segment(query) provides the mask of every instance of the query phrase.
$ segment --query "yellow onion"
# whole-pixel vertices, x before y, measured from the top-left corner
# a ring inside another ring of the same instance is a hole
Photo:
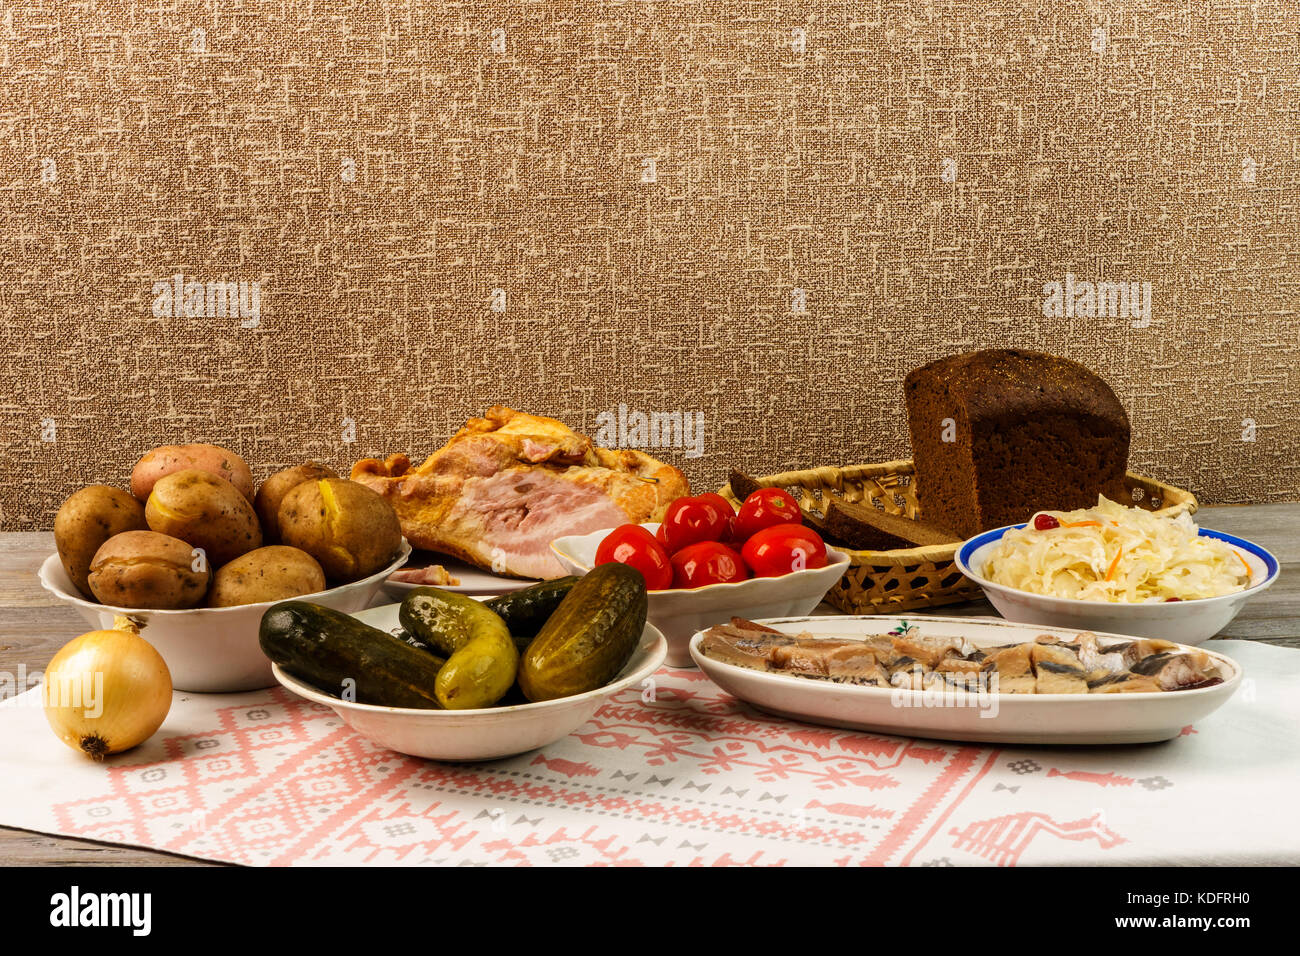
[[[172,688],[170,673],[160,653],[139,634],[136,627],[127,617],[117,616],[114,629],[89,632],[69,642],[55,655],[44,674],[44,701],[46,718],[59,738],[69,746],[96,759],[130,749],[150,738],[162,724],[171,708]]]

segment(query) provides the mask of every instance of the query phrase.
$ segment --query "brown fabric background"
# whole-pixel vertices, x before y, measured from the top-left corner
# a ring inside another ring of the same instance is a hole
[[[1300,498],[1300,140],[1300,36],[1292,0],[1101,3],[620,2],[313,3],[278,0],[77,3],[48,1],[0,6],[0,312],[3,316],[2,528],[48,527],[62,497],[86,482],[123,483],[137,455],[158,443],[210,440],[241,450],[258,474],[313,456],[343,467],[370,453],[432,451],[466,418],[498,400],[594,430],[596,414],[622,401],[639,410],[702,410],[707,417],[703,458],[662,451],[703,488],[718,484],[733,461],[759,471],[907,456],[899,383],[908,369],[945,353],[990,345],[1031,345],[1084,361],[1113,383],[1134,420],[1134,469],[1192,489],[1207,502]],[[1076,277],[1152,282],[1152,325],[1139,330],[1120,319],[1044,318],[1043,283]],[[256,329],[231,318],[154,317],[152,286],[178,273],[197,280],[259,281],[262,313]],[[488,308],[496,288],[507,290],[505,313]],[[1255,442],[1241,441],[1245,418],[1256,422]],[[805,289],[806,312],[793,310],[793,289]]]

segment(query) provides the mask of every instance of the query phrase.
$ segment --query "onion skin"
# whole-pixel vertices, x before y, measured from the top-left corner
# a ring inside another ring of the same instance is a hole
[[[71,641],[54,656],[45,672],[44,687],[45,715],[56,735],[68,746],[95,759],[129,750],[148,739],[158,730],[169,712],[172,696],[171,675],[161,655],[122,618],[118,620],[127,626],[90,632]]]

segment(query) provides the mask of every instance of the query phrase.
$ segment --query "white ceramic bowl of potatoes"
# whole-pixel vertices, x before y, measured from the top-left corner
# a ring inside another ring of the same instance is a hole
[[[160,652],[170,671],[174,689],[195,692],[241,692],[275,685],[271,664],[259,646],[259,627],[263,613],[278,601],[223,607],[200,607],[176,610],[156,610],[116,607],[87,600],[74,588],[57,554],[51,554],[38,571],[42,586],[59,600],[75,608],[94,629],[111,629],[117,615],[125,615],[140,625],[140,634]],[[412,550],[404,538],[399,553],[387,566],[365,578],[301,597],[305,600],[350,614],[368,607],[388,575],[404,565]]]
[[[109,629],[118,615],[130,617],[167,662],[174,688],[199,692],[235,692],[270,686],[275,682],[258,640],[259,623],[266,609],[281,601],[302,598],[347,613],[367,607],[387,575],[407,561],[410,551],[391,506],[372,491],[313,461],[274,473],[255,491],[250,467],[235,451],[212,444],[166,445],[145,453],[132,470],[129,492],[110,485],[92,485],[76,491],[64,501],[54,521],[56,553],[40,569],[41,584],[62,601],[73,606],[96,628]]]

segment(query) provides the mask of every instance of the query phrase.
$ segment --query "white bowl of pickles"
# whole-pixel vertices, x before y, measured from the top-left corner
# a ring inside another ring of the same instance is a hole
[[[411,756],[442,761],[482,761],[503,758],[546,746],[578,730],[611,698],[624,691],[637,690],[663,663],[668,648],[664,636],[652,625],[646,624],[630,659],[613,679],[593,691],[531,703],[514,690],[494,706],[465,709],[435,709],[428,707],[395,707],[344,699],[288,673],[278,664],[273,666],[274,677],[287,689],[306,700],[332,709],[345,724],[372,743]],[[350,615],[363,624],[396,635],[403,632],[399,604],[389,604]]]

